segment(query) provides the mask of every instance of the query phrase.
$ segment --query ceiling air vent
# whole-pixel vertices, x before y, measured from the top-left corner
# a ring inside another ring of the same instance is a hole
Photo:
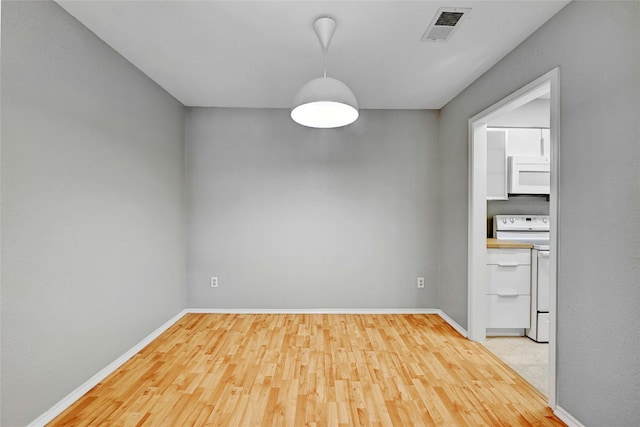
[[[421,39],[421,41],[427,41],[444,42],[449,40],[456,29],[459,27],[466,16],[471,10],[471,8],[440,8],[431,22]]]

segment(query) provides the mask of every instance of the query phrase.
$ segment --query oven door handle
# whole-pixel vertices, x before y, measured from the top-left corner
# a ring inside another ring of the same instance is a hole
[[[509,298],[516,297],[517,297],[521,294],[515,293],[497,293],[498,297],[511,297]]]

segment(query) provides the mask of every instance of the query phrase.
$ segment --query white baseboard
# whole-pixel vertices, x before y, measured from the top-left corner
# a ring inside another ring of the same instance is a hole
[[[85,394],[168,329],[187,313],[252,314],[437,314],[463,336],[467,337],[467,331],[454,321],[440,309],[407,309],[403,308],[387,309],[220,309],[198,308],[189,308],[182,311],[166,322],[121,356],[100,371],[28,425],[28,427],[42,427],[51,421],[74,403]],[[579,423],[573,425],[565,421],[571,426],[582,427]]]
[[[466,338],[468,337],[468,333],[466,329],[465,329],[445,313],[441,310],[437,310],[437,314],[451,326],[460,334],[464,337]]]
[[[570,427],[585,427],[585,426],[565,410],[559,406],[556,406],[554,413],[557,417]]]
[[[378,309],[352,308],[345,308],[293,309],[245,309],[239,308],[235,309],[217,308],[189,308],[184,311],[190,313],[234,314],[439,314],[440,310],[436,309],[410,309],[400,308]]]
[[[175,323],[186,314],[185,309],[166,322],[121,356],[97,373],[87,381],[72,392],[28,425],[28,427],[40,427],[44,426],[51,421],[69,407],[90,390],[150,343]]]
[[[486,337],[525,337],[525,329],[521,328],[486,328]]]

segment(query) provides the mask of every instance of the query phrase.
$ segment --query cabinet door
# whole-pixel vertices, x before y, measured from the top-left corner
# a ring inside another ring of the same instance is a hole
[[[529,265],[506,266],[498,265],[486,265],[486,294],[494,294],[506,297],[518,295],[529,295],[531,290],[530,280],[531,270]]]
[[[487,200],[508,200],[507,187],[507,164],[506,141],[506,130],[502,129],[487,129]]]
[[[486,319],[487,321],[486,328],[529,328],[531,320],[530,317],[530,295],[525,295],[509,296],[487,295],[487,312]]]
[[[487,249],[486,264],[502,265],[503,267],[521,265],[531,265],[531,249],[525,249],[489,248]]]
[[[551,155],[550,134],[550,129],[542,129],[542,138],[543,142],[542,143],[543,151],[542,155],[546,157],[550,157]]]
[[[541,129],[521,128],[508,128],[508,156],[539,156],[542,154],[541,141]]]

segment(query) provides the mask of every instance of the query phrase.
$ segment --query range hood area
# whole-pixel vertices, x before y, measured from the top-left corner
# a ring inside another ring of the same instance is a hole
[[[543,95],[506,114],[491,120],[487,126],[487,198],[488,236],[491,236],[493,225],[491,218],[497,215],[549,215],[550,173],[551,140],[550,135],[550,104],[548,95]]]

